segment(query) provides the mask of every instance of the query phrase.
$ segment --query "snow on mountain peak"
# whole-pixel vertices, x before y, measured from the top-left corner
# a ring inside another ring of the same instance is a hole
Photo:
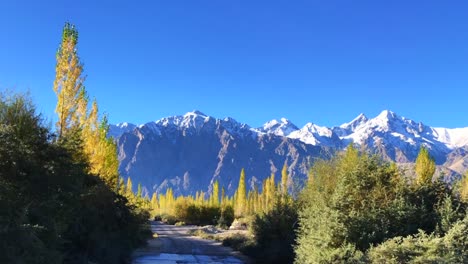
[[[298,139],[303,142],[308,144],[315,145],[321,145],[337,147],[340,145],[338,136],[331,129],[327,127],[322,127],[312,123],[308,123],[301,129],[293,132],[287,137]]]
[[[270,134],[273,134],[281,136],[287,136],[291,133],[299,129],[298,128],[298,127],[292,123],[292,122],[285,118],[281,118],[279,121],[275,119],[272,120],[264,124],[263,127],[259,128],[258,127],[258,131]]]
[[[112,125],[112,123],[109,127],[109,136],[116,138],[126,132],[129,132],[136,128],[136,125],[130,123],[124,122],[123,123],[119,123],[115,125]]]
[[[349,123],[345,123],[338,127],[329,128],[319,126],[313,123],[307,123],[301,130],[289,120],[285,118],[275,119],[265,123],[262,127],[254,129],[229,117],[218,119],[209,116],[198,110],[194,110],[183,115],[168,117],[138,127],[145,127],[159,134],[159,131],[170,127],[177,130],[182,130],[186,133],[195,133],[201,130],[209,130],[223,127],[231,133],[243,136],[249,135],[254,136],[264,133],[296,139],[308,144],[329,146],[338,148],[353,142],[359,144],[372,145],[374,141],[394,145],[400,148],[406,148],[407,144],[414,146],[425,144],[433,145],[439,148],[447,148],[451,149],[459,147],[468,146],[468,128],[451,129],[443,128],[433,128],[398,115],[391,111],[385,110],[375,117],[370,119],[361,113]],[[130,132],[138,126],[126,122],[111,126],[110,136],[117,137],[126,132]]]
[[[466,128],[455,128],[451,129],[445,128],[433,128],[433,134],[437,139],[439,141],[446,144],[451,148],[461,147],[466,146],[468,145],[468,127],[464,127]]]
[[[394,112],[388,110],[384,110],[375,118],[373,119],[376,119],[388,121],[393,119],[398,118],[398,114],[397,116]]]
[[[187,116],[198,116],[207,117],[207,115],[202,112],[198,110],[192,110],[194,111],[188,112],[184,115],[184,117]]]
[[[136,125],[126,122],[122,122],[124,123],[120,123],[116,124],[116,126],[121,128],[125,128],[129,127],[130,128],[134,128],[135,126]]]
[[[368,120],[368,118],[362,113],[361,113],[354,119],[351,122],[342,124],[340,127],[340,128],[353,130],[358,126],[363,123],[367,122]]]
[[[287,124],[287,123],[291,123],[289,120],[283,117],[280,119],[281,122]]]

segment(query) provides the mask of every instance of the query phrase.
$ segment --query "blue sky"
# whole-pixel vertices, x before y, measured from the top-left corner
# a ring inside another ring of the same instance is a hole
[[[387,1],[248,1],[238,0],[208,1],[26,1],[0,1],[0,89],[29,90],[38,106],[47,118],[53,119],[56,100],[52,87],[55,71],[55,55],[65,20],[75,24],[80,34],[78,51],[85,68],[87,90],[99,103],[101,110],[108,113],[112,123],[127,121],[141,123],[198,109],[210,115],[221,118],[229,116],[253,126],[259,126],[270,119],[284,117],[301,126],[308,122],[329,126],[348,122],[362,112],[371,118],[386,109],[432,126],[468,127],[468,1]]]

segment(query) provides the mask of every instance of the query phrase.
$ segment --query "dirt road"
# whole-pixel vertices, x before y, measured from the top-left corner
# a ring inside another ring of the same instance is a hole
[[[198,228],[194,226],[180,226],[166,225],[159,222],[151,222],[151,230],[159,236],[155,239],[150,240],[147,247],[137,250],[134,254],[133,264],[168,263],[222,263],[239,264],[247,262],[240,259],[244,258],[238,253],[227,247],[223,247],[219,242],[194,237],[187,234],[189,230]]]

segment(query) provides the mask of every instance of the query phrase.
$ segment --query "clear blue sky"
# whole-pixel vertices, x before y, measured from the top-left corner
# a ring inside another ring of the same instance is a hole
[[[317,124],[331,126],[349,121],[362,112],[371,118],[386,109],[433,126],[468,127],[468,1],[319,1],[255,1],[249,0],[171,1],[31,1],[0,1],[0,89],[12,88],[21,91],[29,89],[39,108],[47,118],[52,119],[56,100],[52,87],[55,71],[55,55],[65,20],[75,24],[80,34],[78,51],[85,67],[86,86],[90,94],[98,100],[101,110],[108,113],[112,123],[127,121],[141,123],[197,109],[219,118],[230,116],[255,127],[274,118],[287,117],[299,126],[311,121]]]

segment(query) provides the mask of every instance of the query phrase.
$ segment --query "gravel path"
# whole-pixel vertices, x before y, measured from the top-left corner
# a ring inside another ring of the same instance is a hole
[[[151,228],[153,232],[158,234],[158,238],[149,240],[147,247],[138,250],[134,253],[133,264],[168,263],[174,264],[177,263],[225,263],[236,264],[247,263],[247,261],[242,261],[243,257],[238,253],[233,251],[231,248],[222,246],[220,242],[198,238],[187,234],[187,232],[198,228],[195,226],[179,226],[167,225],[160,222],[151,222]]]

